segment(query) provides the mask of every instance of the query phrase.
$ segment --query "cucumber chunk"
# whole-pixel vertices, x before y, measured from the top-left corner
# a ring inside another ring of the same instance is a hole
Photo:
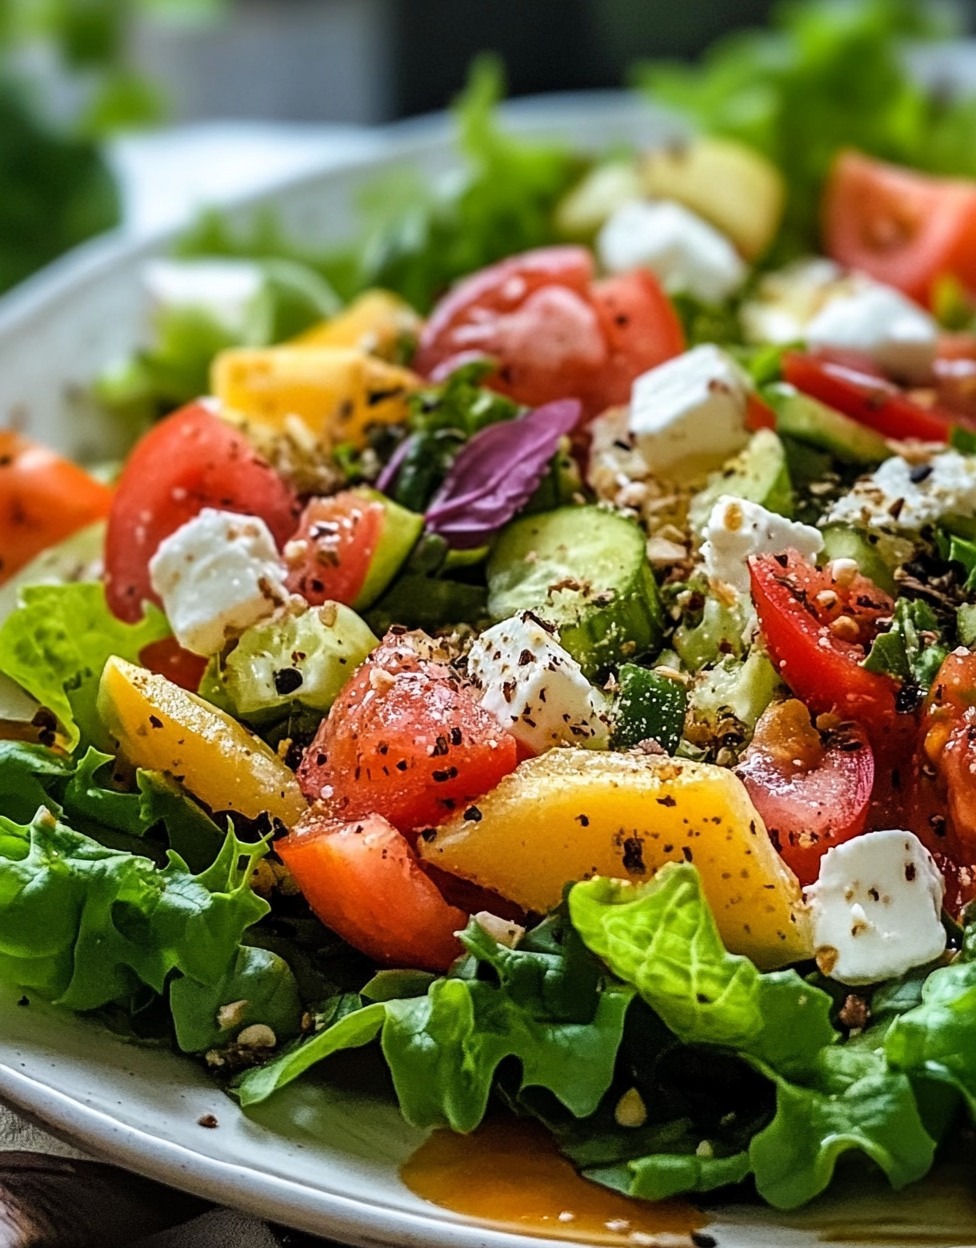
[[[858,465],[875,465],[890,457],[891,452],[885,437],[840,412],[784,383],[776,383],[765,388],[763,396],[775,412],[777,432],[826,451],[841,462]]]
[[[821,561],[825,562],[843,558],[851,559],[856,563],[860,573],[893,597],[898,592],[892,567],[885,559],[880,550],[877,536],[844,524],[831,524],[822,529],[824,544]]]
[[[646,553],[645,537],[641,529],[627,518],[595,506],[573,506],[516,520],[503,530],[488,562],[488,611],[495,622],[528,609],[557,626],[562,646],[578,661],[588,677],[612,664],[659,648],[663,637],[663,609]]]
[[[721,470],[711,475],[707,485],[693,497],[689,509],[689,520],[693,530],[702,533],[713,505],[724,495],[742,498],[789,518],[793,516],[794,504],[793,493],[784,445],[772,430],[764,429],[756,432],[742,451],[727,462]]]
[[[687,692],[683,685],[676,680],[633,664],[623,664],[618,673],[618,689],[613,720],[613,748],[622,749],[634,747],[646,740],[656,740],[668,754],[673,754],[681,739],[687,704]]]

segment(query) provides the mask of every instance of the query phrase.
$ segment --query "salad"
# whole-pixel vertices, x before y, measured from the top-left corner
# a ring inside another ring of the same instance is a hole
[[[300,254],[268,226],[242,240],[212,221],[145,277],[157,304],[154,344],[100,380],[96,391],[139,436],[122,466],[90,472],[8,430],[0,438],[0,976],[23,991],[202,1060],[246,1111],[340,1051],[378,1044],[409,1122],[472,1132],[495,1104],[543,1124],[584,1176],[637,1197],[744,1192],[787,1210],[826,1190],[842,1153],[901,1187],[924,1176],[976,1107],[976,483],[975,172],[961,135],[972,106],[932,99],[900,69],[901,9],[877,5],[837,14],[793,9],[777,33],[719,51],[693,76],[653,73],[654,89],[697,113],[705,129],[677,146],[595,159],[507,138],[495,125],[491,74],[476,75],[459,112],[469,172],[442,191],[410,193],[354,253]],[[799,150],[790,108],[798,90],[824,105],[819,146]],[[752,112],[730,106],[761,69],[767,93]],[[840,105],[850,65],[871,120]]]

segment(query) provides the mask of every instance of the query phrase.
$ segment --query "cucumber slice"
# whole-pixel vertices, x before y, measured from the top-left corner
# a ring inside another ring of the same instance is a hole
[[[693,497],[689,509],[689,523],[698,534],[703,531],[712,508],[721,496],[728,495],[759,504],[768,510],[789,517],[793,516],[793,492],[783,443],[773,431],[765,429],[756,432],[742,451],[731,459],[720,471],[711,475],[708,484]]]
[[[358,611],[368,608],[380,597],[401,569],[419,539],[424,523],[423,516],[404,508],[381,493],[367,487],[360,487],[353,492],[372,502],[381,504],[385,513],[379,540],[370,562],[365,579],[353,605]]]
[[[884,558],[879,548],[879,537],[844,524],[831,524],[823,529],[824,546],[821,558],[823,562],[844,558],[853,559],[862,574],[892,596],[896,595],[897,589],[892,567]]]
[[[775,411],[778,433],[823,449],[842,462],[859,465],[875,465],[890,457],[891,451],[884,437],[832,408],[784,383],[775,383],[763,389],[763,397]]]
[[[646,740],[656,740],[667,753],[673,754],[681,738],[687,705],[687,692],[683,685],[671,678],[633,664],[623,664],[618,673],[619,688],[616,700],[613,724],[613,749],[631,748]]]
[[[588,677],[610,664],[659,648],[663,635],[663,612],[657,588],[647,559],[644,534],[637,525],[620,515],[595,506],[572,506],[535,516],[523,517],[503,529],[487,565],[489,615],[497,621],[529,609],[557,626],[562,646],[577,660]]]

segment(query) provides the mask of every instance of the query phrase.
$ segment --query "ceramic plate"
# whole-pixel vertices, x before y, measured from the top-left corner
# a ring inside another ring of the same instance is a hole
[[[354,1245],[429,1248],[515,1248],[568,1241],[535,1238],[461,1217],[415,1197],[400,1180],[399,1169],[424,1138],[403,1123],[389,1097],[375,1090],[361,1059],[340,1062],[321,1077],[301,1081],[247,1117],[215,1088],[199,1066],[170,1052],[127,1045],[102,1028],[33,1001],[18,1007],[18,993],[0,991],[0,1099],[71,1143],[96,1155],[192,1193]],[[134,347],[145,315],[137,272],[144,257],[166,250],[168,238],[137,244],[114,238],[89,246],[0,303],[0,425],[12,422],[74,454],[110,455],[119,449],[119,432],[103,426],[83,399],[83,387],[101,368]],[[788,1219],[750,1205],[712,1211],[707,1229],[721,1248],[797,1248],[818,1243],[895,1245],[931,1243],[960,1247],[976,1244],[976,1203],[966,1188],[973,1164],[961,1158],[930,1183],[897,1196],[870,1183]],[[291,228],[311,238],[332,239],[354,230],[357,194],[377,173],[407,162],[432,176],[452,166],[447,126],[443,122],[402,125],[372,138],[361,160],[286,184],[233,210],[240,218],[273,198]],[[526,103],[508,112],[512,125],[531,133],[561,135],[588,146],[650,140],[661,134],[662,118],[618,97],[598,96]],[[208,1130],[198,1120],[212,1114],[219,1124]]]

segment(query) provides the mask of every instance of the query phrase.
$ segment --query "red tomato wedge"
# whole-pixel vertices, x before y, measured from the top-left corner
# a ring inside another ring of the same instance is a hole
[[[528,406],[539,406],[559,398],[579,397],[586,417],[627,400],[634,377],[682,351],[683,335],[678,317],[652,274],[642,271],[594,282],[593,258],[586,248],[566,246],[540,249],[510,258],[462,280],[435,308],[424,329],[413,365],[420,374],[437,379],[470,359],[487,356],[497,361],[497,369],[486,384]]]
[[[0,585],[42,551],[110,513],[113,490],[92,477],[81,468],[47,448],[11,430],[0,430]]]
[[[143,649],[139,657],[140,663],[151,671],[163,676],[180,687],[191,692],[197,692],[207,666],[207,659],[182,648],[174,637],[167,637],[151,644]]]
[[[836,159],[826,185],[822,209],[823,236],[826,253],[845,266],[862,271],[901,290],[924,305],[931,306],[935,285],[942,276],[953,275],[969,292],[976,292],[976,183],[960,179],[936,177],[888,164],[854,151],[844,151]]]
[[[783,356],[783,379],[798,389],[883,435],[893,439],[917,439],[926,441],[947,442],[957,418],[953,413],[940,407],[926,406],[912,399],[904,390],[873,372],[822,356],[790,351]]]
[[[330,600],[352,606],[360,594],[383,529],[386,514],[383,505],[348,490],[332,496],[312,499],[306,506],[289,549],[290,570],[286,584],[291,591],[302,595],[313,606]]]
[[[874,777],[874,758],[865,733],[855,724],[845,724],[824,738],[811,723],[809,710],[802,702],[792,699],[771,705],[760,718],[751,743],[736,769],[779,852],[804,886],[817,880],[821,856],[831,847],[863,832],[870,806]]]
[[[793,550],[780,555],[750,557],[749,562],[751,589],[763,637],[773,662],[786,684],[814,714],[834,712],[842,719],[864,724],[870,735],[886,731],[894,721],[897,683],[888,676],[870,671],[860,666],[879,619],[892,614],[893,601],[868,579],[857,574],[841,585],[827,569],[819,570]]]
[[[434,883],[423,871],[409,842],[386,820],[375,813],[348,823],[332,819],[327,812],[313,808],[297,823],[290,834],[274,845],[318,919],[357,949],[382,964],[441,972],[463,951],[454,933],[466,927],[468,915],[445,900]]]
[[[190,404],[161,421],[138,444],[123,469],[110,514],[106,545],[106,594],[111,609],[119,618],[131,621],[141,617],[143,601],[159,602],[151,586],[148,566],[160,543],[207,506],[264,519],[280,547],[294,530],[298,508],[294,494],[273,468],[257,455],[243,435],[199,404]]]
[[[942,843],[940,848],[952,858],[968,867],[976,866],[976,654],[961,648],[946,657],[932,686],[923,710],[920,732],[920,764],[915,770],[918,792],[934,791],[939,799],[934,804],[944,812],[941,822],[928,820]]]
[[[375,651],[346,686],[307,751],[298,772],[303,791],[310,801],[322,800],[337,817],[349,821],[377,812],[403,832],[438,825],[460,806],[488,792],[517,765],[517,743],[482,706],[447,665],[420,659],[395,639]]]

